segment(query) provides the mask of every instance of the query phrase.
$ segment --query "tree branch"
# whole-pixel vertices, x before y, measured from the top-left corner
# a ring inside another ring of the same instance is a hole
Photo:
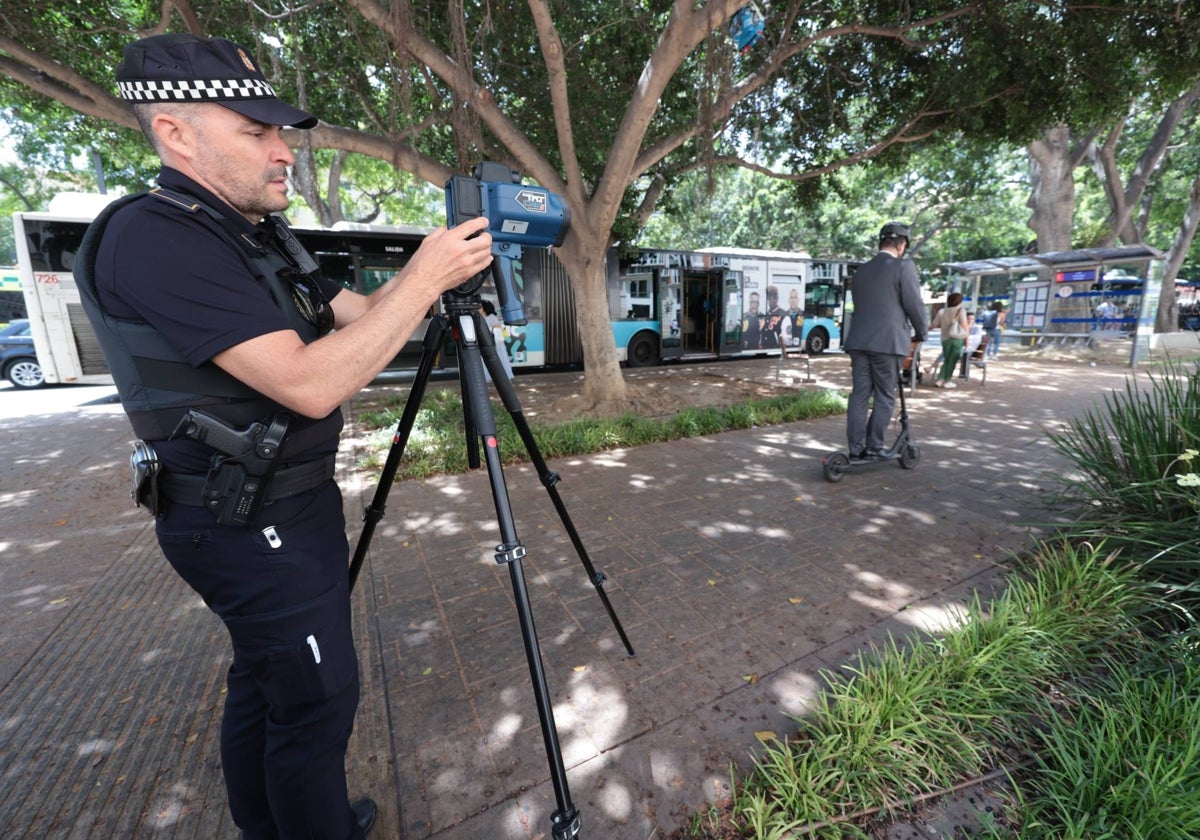
[[[395,142],[381,136],[362,131],[336,126],[322,122],[308,132],[313,148],[341,149],[362,154],[389,162],[392,166],[404,169],[433,184],[442,185],[456,172],[452,168],[404,143]],[[299,129],[287,129],[284,133],[285,140],[291,147],[299,144]]]
[[[563,162],[566,186],[577,206],[582,206],[587,197],[576,152],[563,46],[552,19],[550,10],[545,0],[528,0],[537,31],[549,80],[550,92],[560,156]]]
[[[565,192],[565,185],[560,175],[525,135],[497,106],[490,91],[476,82],[470,69],[459,65],[434,44],[415,30],[398,31],[390,9],[384,7],[376,0],[348,0],[349,4],[387,36],[397,50],[407,52],[423,63],[457,93],[479,116],[488,127],[505,145],[524,171],[544,186],[556,192]],[[432,183],[444,183],[448,176]]]
[[[893,27],[883,27],[860,24],[849,24],[827,28],[790,42],[781,41],[771,52],[762,66],[720,97],[711,109],[712,125],[723,123],[738,105],[752,94],[777,77],[784,64],[796,55],[820,42],[848,35],[868,35],[899,40],[909,46],[929,46],[928,42],[919,42],[907,36],[910,31],[930,26],[975,12],[978,8],[977,2],[937,16]],[[710,127],[695,125],[642,150],[633,168],[634,176],[645,173],[667,155]]]
[[[635,219],[639,226],[644,226],[649,220],[667,186],[667,179],[663,174],[657,173],[653,177],[643,196],[635,213]]]
[[[53,99],[80,113],[106,120],[131,128],[137,128],[137,124],[131,112],[122,101],[104,89],[59,63],[30,52],[7,36],[0,36],[0,49],[9,55],[0,55],[0,72],[24,85],[32,91]]]

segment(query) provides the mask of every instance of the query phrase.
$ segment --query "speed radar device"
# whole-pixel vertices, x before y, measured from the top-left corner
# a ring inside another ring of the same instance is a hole
[[[545,248],[556,247],[562,244],[570,225],[570,211],[562,197],[544,188],[523,184],[520,174],[499,163],[483,161],[474,167],[470,175],[456,175],[447,182],[445,189],[447,223],[451,227],[484,215],[489,221],[488,231],[492,237],[493,262],[491,268],[503,320],[508,325],[523,325],[527,323],[523,302],[516,286],[514,263],[521,259],[524,247]],[[473,295],[484,282],[486,276],[480,273],[453,291],[461,295]]]

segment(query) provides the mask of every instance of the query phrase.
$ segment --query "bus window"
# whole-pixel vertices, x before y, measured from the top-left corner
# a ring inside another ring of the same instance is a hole
[[[633,319],[648,319],[652,317],[653,295],[653,275],[651,271],[640,271],[636,273],[631,273],[621,278],[620,289],[620,299],[618,312],[612,314],[614,318]]]
[[[340,284],[345,288],[351,290],[357,290],[352,259],[349,255],[328,253],[318,253],[313,256],[318,260],[323,274],[329,279]]]
[[[385,284],[397,271],[397,267],[365,264],[359,268],[359,277],[361,285],[360,290],[362,294],[369,294]]]
[[[835,318],[841,302],[841,288],[835,285],[819,282],[813,282],[808,285],[805,291],[805,306],[804,313],[806,317],[821,318]]]

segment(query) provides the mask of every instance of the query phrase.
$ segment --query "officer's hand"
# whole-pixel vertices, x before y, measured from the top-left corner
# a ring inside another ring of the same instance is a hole
[[[484,216],[463,223],[451,229],[441,228],[434,231],[425,238],[403,272],[409,276],[412,282],[421,284],[426,292],[436,296],[465,282],[488,268],[492,260],[491,248],[492,238],[486,231],[489,222]]]

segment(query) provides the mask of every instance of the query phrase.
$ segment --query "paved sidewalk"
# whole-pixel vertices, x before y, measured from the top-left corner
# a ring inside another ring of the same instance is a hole
[[[1127,368],[1013,359],[992,364],[985,387],[976,378],[954,392],[921,388],[909,406],[922,460],[913,471],[888,463],[853,471],[835,485],[822,479],[820,456],[843,445],[844,418],[837,417],[555,461],[560,493],[635,649],[628,658],[532,467],[505,472],[518,534],[530,553],[524,564],[572,800],[581,813],[586,840],[646,840],[668,836],[700,807],[727,794],[730,766],[746,767],[763,730],[786,734],[820,689],[823,669],[834,669],[875,640],[941,628],[978,592],[996,592],[1006,555],[1025,546],[1053,474],[1063,466],[1043,434],[1126,380]],[[118,407],[106,402],[60,416],[3,420],[7,434],[0,595],[9,623],[0,652],[0,837],[231,838],[216,744],[228,651],[221,626],[160,558],[149,522],[128,507],[123,471],[128,433]],[[354,596],[364,695],[349,758],[351,789],[377,798],[382,814],[372,839],[520,840],[549,837],[556,804],[507,571],[491,559],[499,530],[486,474],[396,483]],[[358,484],[349,473],[358,455],[351,446],[342,457],[352,547],[376,476]],[[846,387],[849,361],[833,355],[813,361],[818,386]],[[774,359],[729,365],[728,374],[774,381]]]

